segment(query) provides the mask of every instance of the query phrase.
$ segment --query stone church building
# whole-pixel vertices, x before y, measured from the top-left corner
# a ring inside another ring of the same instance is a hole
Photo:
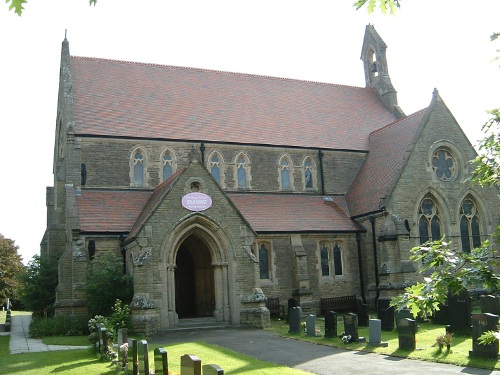
[[[294,296],[305,311],[319,312],[319,298],[354,294],[373,308],[376,298],[393,296],[418,279],[418,265],[409,260],[411,247],[445,235],[460,251],[469,251],[489,235],[500,221],[500,208],[496,190],[476,187],[468,182],[476,152],[438,92],[434,91],[428,107],[407,116],[398,105],[397,94],[389,75],[385,44],[372,25],[367,25],[361,51],[366,88],[200,69],[70,56],[68,40],[63,40],[53,165],[54,185],[47,188],[47,227],[41,246],[41,256],[56,255],[60,258],[56,314],[86,314],[85,273],[90,259],[111,251],[123,257],[124,269],[133,277],[134,295],[131,306],[135,328],[148,334],[168,331],[185,318],[209,317],[222,322],[263,327],[269,324],[269,312],[264,305],[266,297],[279,297],[283,303]]]

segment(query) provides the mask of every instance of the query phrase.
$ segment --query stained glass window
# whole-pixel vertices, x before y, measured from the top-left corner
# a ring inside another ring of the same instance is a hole
[[[342,260],[341,249],[339,243],[335,243],[333,250],[334,267],[335,271],[335,275],[338,276],[343,274]]]
[[[443,149],[438,149],[434,154],[432,160],[432,165],[434,172],[438,178],[442,181],[450,181],[454,178],[456,170],[456,164],[451,154],[447,150]]]
[[[238,158],[236,167],[237,167],[238,188],[246,188],[247,186],[246,171],[245,169],[246,163],[244,158],[241,154]]]
[[[463,202],[461,207],[460,218],[460,228],[462,247],[462,251],[470,253],[471,249],[479,247],[481,243],[480,236],[480,223],[479,219],[477,215],[477,209],[475,204],[471,198],[466,198]]]
[[[321,272],[322,276],[329,276],[330,274],[329,254],[329,250],[326,244],[322,244],[320,251],[321,265]]]
[[[419,209],[419,219],[418,223],[420,239],[421,244],[426,242],[430,240],[435,241],[441,239],[441,225],[438,208],[433,199],[427,197],[422,200]]]
[[[168,152],[166,152],[163,157],[163,180],[165,180],[172,176],[173,172],[173,166],[172,164],[173,162],[171,154]]]
[[[214,178],[219,184],[221,183],[220,174],[220,163],[219,159],[217,155],[213,155],[210,162],[210,167],[211,173]]]
[[[290,181],[289,168],[289,164],[287,160],[283,159],[281,162],[280,166],[281,174],[281,186],[282,190],[290,190]]]
[[[304,172],[305,188],[308,189],[312,189],[313,187],[312,168],[312,164],[309,158],[305,160],[304,167]]]

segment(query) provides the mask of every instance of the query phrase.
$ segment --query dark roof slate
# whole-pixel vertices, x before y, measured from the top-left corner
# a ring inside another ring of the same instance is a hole
[[[75,133],[81,135],[150,138],[176,140],[191,140],[248,144],[262,144],[335,149],[368,150],[368,133],[394,121],[396,117],[386,109],[373,89],[253,75],[82,57],[71,57],[71,69],[73,86]]]

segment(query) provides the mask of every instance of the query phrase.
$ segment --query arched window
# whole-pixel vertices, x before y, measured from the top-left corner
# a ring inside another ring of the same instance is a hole
[[[170,177],[171,177],[174,172],[175,172],[174,159],[171,152],[167,150],[167,151],[164,152],[162,159],[162,166],[163,164],[162,171],[162,180],[164,181]]]
[[[481,245],[480,232],[480,222],[479,218],[477,214],[477,209],[476,205],[470,196],[468,196],[463,200],[460,210],[460,231],[461,235],[462,251],[470,253],[471,249],[477,248]]]
[[[335,275],[338,276],[343,275],[342,254],[341,248],[339,243],[335,243],[334,247],[333,248],[333,255],[334,265]]]
[[[315,167],[314,163],[310,157],[308,157],[304,159],[303,168],[304,189],[307,190],[314,189],[315,185]]]
[[[209,161],[209,169],[211,173],[214,178],[219,184],[220,185],[222,185],[222,160],[221,156],[217,153],[213,153],[210,158]]]
[[[321,275],[324,276],[329,276],[330,274],[330,267],[329,250],[327,244],[323,243],[321,246],[320,250],[321,266]]]
[[[260,275],[260,279],[270,279],[270,272],[269,251],[265,244],[260,244],[259,249],[259,253]]]
[[[293,177],[292,169],[292,165],[291,160],[287,157],[285,156],[280,160],[279,169],[281,188],[281,190],[292,190],[292,175]]]
[[[132,158],[133,168],[133,177],[134,185],[137,186],[143,186],[144,184],[144,156],[143,152],[139,149],[137,149],[133,154],[133,160]]]
[[[235,167],[236,169],[236,176],[237,188],[241,189],[245,189],[249,187],[250,167],[250,163],[248,158],[245,154],[241,153],[236,157]]]
[[[418,217],[419,215],[418,221],[420,241],[421,244],[431,240],[434,241],[441,239],[441,221],[439,215],[440,214],[437,205],[433,199],[429,194],[421,202],[419,208]]]
[[[444,148],[438,148],[434,153],[432,157],[432,168],[438,179],[444,182],[448,182],[453,180],[456,176],[457,172],[457,164],[455,160],[449,150]]]

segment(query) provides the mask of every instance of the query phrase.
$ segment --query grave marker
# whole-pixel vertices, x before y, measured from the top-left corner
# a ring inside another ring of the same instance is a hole
[[[495,315],[500,315],[500,298],[499,296],[487,295],[483,295],[478,298],[480,299],[481,313],[489,313]]]
[[[374,346],[387,347],[389,343],[385,342],[381,342],[381,320],[379,319],[370,319],[369,322],[369,338],[368,345],[370,346]]]
[[[493,342],[494,343],[483,345],[479,344],[479,337],[484,333],[488,331],[496,331],[498,326],[499,316],[487,313],[482,314],[472,314],[472,335],[473,347],[472,351],[469,351],[469,357],[476,357],[494,359],[498,359],[499,345],[498,339]]]
[[[416,349],[416,324],[415,320],[407,318],[403,318],[405,319],[400,320],[398,329],[399,349],[405,350],[412,351]]]
[[[289,333],[293,334],[297,334],[301,332],[301,326],[302,312],[300,307],[294,307],[290,309],[289,310]]]
[[[132,375],[139,375],[139,361],[138,348],[138,344],[136,339],[131,339],[130,342],[129,348],[131,348],[131,358],[128,362],[128,368],[130,372],[131,370]]]
[[[379,298],[377,302],[377,316],[381,321],[381,329],[387,331],[392,331],[394,328],[394,307],[390,306],[391,298]]]
[[[327,338],[333,338],[337,337],[337,313],[333,311],[330,311],[325,314],[325,333],[324,337]]]
[[[180,375],[201,375],[201,360],[197,357],[198,356],[185,354],[181,358],[181,366]]]
[[[224,375],[224,370],[217,365],[213,364],[207,364],[209,365],[202,365],[203,375]]]
[[[306,318],[306,332],[307,336],[316,336],[316,316],[312,314],[308,314]]]
[[[139,374],[142,374],[149,375],[149,357],[148,342],[145,340],[141,340],[138,347],[139,357],[141,358],[143,362],[143,366],[138,366],[139,368]]]
[[[359,337],[358,332],[358,324],[357,315],[353,313],[343,314],[344,328],[344,334],[351,337],[350,341],[365,341],[367,340],[363,337]]]
[[[168,358],[167,351],[163,348],[156,348],[154,351],[154,359],[155,375],[168,375]]]

